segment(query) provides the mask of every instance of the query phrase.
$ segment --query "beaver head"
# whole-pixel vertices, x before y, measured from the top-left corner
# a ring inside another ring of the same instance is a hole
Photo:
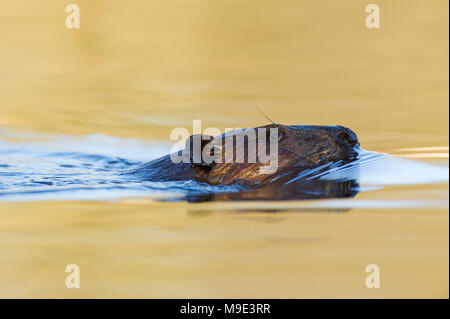
[[[358,153],[359,143],[355,133],[351,130],[342,126],[318,126],[314,125],[300,126],[292,126],[276,124],[272,124],[251,129],[236,130],[213,138],[209,136],[202,136],[203,141],[208,141],[200,143],[203,156],[208,155],[210,160],[206,162],[202,156],[201,162],[192,162],[192,166],[198,171],[201,180],[214,185],[218,184],[227,185],[238,183],[248,186],[257,185],[263,185],[273,181],[280,180],[281,177],[298,173],[305,170],[321,166],[331,162],[348,161],[355,159]],[[266,155],[266,162],[261,161],[260,151]],[[189,141],[193,141],[193,135]]]

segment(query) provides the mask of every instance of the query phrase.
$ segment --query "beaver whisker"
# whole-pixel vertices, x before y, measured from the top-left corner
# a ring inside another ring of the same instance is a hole
[[[274,125],[275,125],[277,124],[266,115],[264,114],[258,106],[259,105],[254,104],[258,111],[268,120]]]

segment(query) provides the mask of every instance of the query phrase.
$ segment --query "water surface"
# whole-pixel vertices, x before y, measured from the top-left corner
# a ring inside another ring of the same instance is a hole
[[[358,1],[151,0],[109,1],[78,0],[81,11],[81,28],[73,31],[64,27],[64,5],[59,0],[29,1],[0,1],[0,251],[0,297],[332,297],[448,297],[449,250],[448,209],[448,1],[380,1],[381,29],[371,31],[364,26],[366,3]],[[354,197],[321,200],[267,201],[222,201],[198,203],[167,199],[184,197],[186,189],[197,190],[198,185],[165,185],[127,180],[117,173],[168,152],[170,131],[176,127],[191,128],[193,119],[200,119],[205,127],[255,127],[265,123],[253,105],[257,104],[277,123],[296,125],[308,124],[343,125],[355,130],[364,149],[372,152],[361,155],[359,166],[340,167],[316,177],[333,181],[357,177],[359,187]],[[376,263],[381,269],[381,289],[367,289],[364,283],[366,265]],[[77,263],[81,270],[81,289],[65,288],[66,264]]]

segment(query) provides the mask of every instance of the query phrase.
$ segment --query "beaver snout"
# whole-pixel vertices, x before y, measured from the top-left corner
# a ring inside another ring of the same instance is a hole
[[[338,126],[335,128],[337,128],[334,135],[335,135],[336,141],[338,144],[347,146],[348,147],[358,147],[359,145],[360,144],[356,135],[353,131],[348,128],[342,126]]]

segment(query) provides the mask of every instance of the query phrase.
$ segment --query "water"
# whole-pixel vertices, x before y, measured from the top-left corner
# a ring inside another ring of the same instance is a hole
[[[168,182],[155,182],[143,180],[131,172],[138,170],[143,164],[168,152],[170,143],[154,142],[129,138],[125,139],[98,134],[78,138],[71,136],[45,136],[46,141],[23,142],[19,143],[0,140],[0,200],[7,201],[72,200],[117,200],[123,198],[146,198],[196,201],[194,197],[202,198],[215,193],[241,193],[246,190],[237,186],[211,186],[205,183],[199,183],[192,181]],[[301,183],[294,188],[304,187],[303,193],[309,198],[334,198],[351,196],[337,192],[330,194],[328,190],[331,184],[327,183],[321,187],[323,181],[331,181],[339,188],[348,181],[353,181],[351,197],[360,192],[378,190],[390,185],[406,185],[448,183],[448,165],[429,164],[380,153],[361,150],[357,160],[349,163],[329,163],[313,169],[306,170],[290,178],[285,184]],[[22,136],[27,135],[3,130],[3,135]],[[445,202],[439,201],[432,203],[428,201],[425,205],[435,205],[446,207]],[[263,200],[281,199],[265,193]],[[283,199],[291,200],[305,198],[286,195]],[[248,198],[235,194],[233,200],[245,200]],[[420,205],[420,197],[411,202]],[[226,197],[217,197],[218,200],[230,200]],[[39,135],[32,135],[35,140]],[[375,206],[384,205],[371,203]],[[311,185],[310,189],[304,185]]]

